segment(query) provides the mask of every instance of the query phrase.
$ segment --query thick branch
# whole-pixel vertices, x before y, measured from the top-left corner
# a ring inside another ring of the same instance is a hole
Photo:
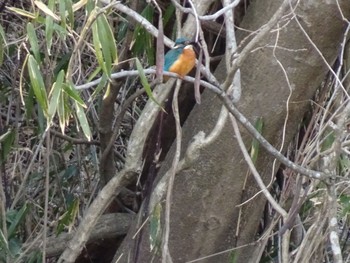
[[[106,214],[101,216],[93,230],[86,244],[88,244],[94,241],[103,239],[107,238],[111,238],[119,236],[126,234],[129,228],[132,221],[132,217],[130,214],[122,213],[116,213],[114,214]],[[63,233],[58,236],[49,237],[47,240],[46,255],[48,257],[52,257],[60,255],[66,247],[68,242],[69,242],[77,232],[73,231],[69,233]],[[40,250],[42,245],[42,240],[40,239],[34,242],[30,242],[23,245],[23,249],[26,255],[37,250]]]

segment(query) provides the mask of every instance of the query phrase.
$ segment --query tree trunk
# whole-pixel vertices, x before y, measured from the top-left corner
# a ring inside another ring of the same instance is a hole
[[[263,119],[264,127],[262,133],[265,138],[279,150],[281,146],[284,123],[287,117],[283,147],[286,147],[297,130],[304,114],[310,105],[310,101],[329,69],[324,59],[331,65],[335,62],[342,39],[345,25],[336,1],[320,0],[300,1],[296,9],[296,18],[289,11],[278,23],[279,30],[274,30],[268,34],[248,56],[241,68],[242,96],[237,106],[253,124],[259,118]],[[239,204],[255,195],[260,190],[252,177],[248,177],[244,192],[243,189],[248,169],[234,135],[231,123],[227,121],[224,130],[216,141],[201,151],[200,156],[191,167],[177,174],[175,180],[171,212],[169,247],[173,262],[185,262],[237,247],[246,245],[255,240],[259,222],[266,201],[261,193],[241,207],[242,216],[238,222]],[[183,126],[182,153],[195,135],[202,130],[207,134],[213,129],[223,103],[211,92],[205,91],[202,97],[202,104],[196,106]],[[274,14],[282,1],[259,0],[251,3],[240,27],[249,30],[256,30],[263,26]],[[256,166],[266,185],[272,180],[278,167],[273,168],[274,158],[262,150],[259,155]],[[144,234],[138,256],[144,262],[153,257],[149,251],[149,229],[147,225],[143,230]],[[246,246],[243,248],[234,250],[236,262],[250,262],[253,247]],[[227,252],[198,262],[228,262],[233,253]],[[171,166],[175,147],[172,147],[159,172],[162,177]],[[226,75],[225,63],[223,60],[216,70],[217,79],[224,82]],[[338,0],[344,16],[349,17],[350,11],[350,2],[346,0]],[[252,138],[241,128],[242,136],[248,149]],[[295,19],[297,19],[320,52],[316,50],[298,24]],[[239,43],[248,35],[238,30],[237,36]],[[131,233],[135,233],[135,229],[131,229]],[[133,244],[129,243],[131,250]]]

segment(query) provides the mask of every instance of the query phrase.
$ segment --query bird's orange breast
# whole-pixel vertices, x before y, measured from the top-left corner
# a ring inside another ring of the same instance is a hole
[[[173,72],[179,74],[182,78],[186,75],[192,70],[195,65],[196,55],[192,47],[184,48],[182,53],[179,57],[169,69],[170,72]]]

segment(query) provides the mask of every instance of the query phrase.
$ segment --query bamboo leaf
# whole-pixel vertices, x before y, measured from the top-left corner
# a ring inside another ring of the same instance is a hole
[[[76,114],[79,121],[80,127],[81,127],[86,138],[90,141],[91,139],[91,132],[89,124],[84,111],[82,107],[79,103],[75,102],[75,104]]]
[[[42,12],[46,14],[46,15],[51,17],[57,21],[60,21],[60,17],[55,14],[49,7],[42,2],[40,1],[34,1],[34,3]]]
[[[56,234],[59,235],[67,226],[69,233],[75,222],[75,220],[79,211],[79,199],[76,198],[69,206],[67,210],[59,219],[58,225],[57,227]]]
[[[117,62],[117,54],[116,50],[117,50],[114,37],[113,32],[111,28],[105,15],[99,15],[94,23],[93,30],[94,44],[97,58],[100,65],[103,71],[108,77],[111,75],[112,65]]]
[[[32,55],[29,55],[28,64],[28,68],[30,79],[31,85],[33,89],[36,98],[46,117],[47,115],[48,117],[48,107],[47,96],[45,87],[43,79],[38,65],[35,59]]]
[[[163,14],[163,19],[164,27],[166,27],[171,18],[172,18],[175,11],[175,6],[171,4],[170,4],[166,10],[165,11],[164,16]]]
[[[71,27],[75,26],[74,25],[74,16],[73,5],[72,0],[65,0],[65,2],[66,10],[68,14],[68,19]],[[61,0],[60,2],[62,2]]]
[[[63,134],[65,133],[65,125],[67,121],[66,118],[67,114],[69,117],[69,113],[66,112],[66,108],[65,105],[66,101],[65,97],[67,96],[65,93],[61,92],[60,95],[60,99],[59,99],[61,103],[58,104],[57,111],[58,116],[59,120],[59,125]]]
[[[112,63],[112,56],[110,48],[109,40],[108,35],[108,30],[107,30],[103,21],[105,17],[103,13],[102,15],[98,16],[96,23],[97,23],[99,38],[102,51],[103,59],[105,66],[105,73],[109,76],[111,75]]]
[[[113,31],[105,15],[102,15],[100,20],[101,26],[104,30],[105,31],[105,35],[108,45],[109,52],[113,63],[117,63],[117,49],[116,42],[114,36]]]
[[[63,89],[64,72],[65,71],[61,70],[57,77],[56,81],[53,85],[49,95],[50,99],[48,110],[49,117],[49,121],[48,123],[50,124],[56,113],[57,109],[59,103],[64,103],[64,101],[60,101],[62,89]]]
[[[158,103],[154,97],[149,83],[144,72],[144,70],[138,58],[135,58],[136,62],[136,66],[139,73],[139,76],[142,84],[145,89],[146,92],[149,98],[154,102],[160,107],[161,107],[163,111],[165,111],[162,106]]]
[[[1,150],[0,163],[2,164],[6,162],[8,155],[12,149],[15,138],[15,132],[11,129],[9,129],[6,133],[0,136],[1,146]]]
[[[146,51],[147,58],[150,65],[154,65],[155,61],[155,49],[153,41],[153,36],[145,30],[143,26],[141,25],[137,25],[134,32],[133,37],[135,39],[134,43],[132,47],[132,50],[135,56],[139,56],[145,52]],[[150,22],[152,23],[154,18],[154,10],[152,5],[147,5],[141,13],[142,16]]]
[[[32,19],[36,19],[36,15],[34,14],[21,9],[13,7],[5,7],[9,10],[22,16],[28,17],[28,18]]]
[[[106,64],[105,66],[102,49],[101,42],[98,30],[98,25],[96,21],[95,21],[92,26],[93,42],[94,48],[96,55],[97,60],[103,71],[103,72],[107,73]]]
[[[66,1],[59,1],[59,12],[61,19],[61,26],[64,28],[66,28]]]
[[[331,132],[328,132],[322,142],[321,147],[321,151],[324,151],[331,148],[335,140],[335,136],[333,131],[329,131]]]
[[[21,223],[29,209],[29,208],[27,204],[28,203],[24,203],[24,204],[20,210],[17,212],[16,210],[15,216],[13,220],[11,220],[11,223],[8,229],[8,239],[12,239],[10,238],[13,237],[18,229],[19,224]]]
[[[45,29],[46,45],[47,51],[50,56],[51,54],[52,39],[53,33],[53,24],[54,26],[53,18],[50,16],[46,16],[45,23]],[[52,11],[54,8],[54,0],[50,0],[48,4],[49,7]]]
[[[150,216],[150,237],[149,235],[150,241],[150,249],[151,251],[155,250],[154,253],[158,250],[160,249],[161,243],[161,236],[162,232],[161,225],[161,213],[162,207],[158,202]]]
[[[9,253],[10,252],[9,249],[8,242],[2,231],[1,227],[0,229],[0,251],[4,251],[5,255]],[[0,258],[1,260],[1,256]]]
[[[2,26],[0,24],[0,65],[2,65],[4,59],[4,55],[5,47],[7,50],[6,43],[6,36]]]
[[[28,38],[31,48],[31,49],[36,60],[36,61],[40,63],[41,60],[40,55],[39,49],[38,38],[37,38],[33,24],[29,22],[27,25],[27,32]]]
[[[81,8],[86,5],[87,1],[88,0],[81,0],[79,1],[73,5],[73,12],[75,12]]]
[[[106,74],[103,74],[101,78],[101,80],[98,85],[89,99],[89,101],[93,100],[97,95],[98,94],[99,94],[106,85],[108,80],[108,78]]]
[[[79,105],[85,108],[86,108],[86,106],[84,102],[80,97],[78,93],[73,87],[72,85],[63,85],[63,88],[64,90],[70,98],[77,102]]]

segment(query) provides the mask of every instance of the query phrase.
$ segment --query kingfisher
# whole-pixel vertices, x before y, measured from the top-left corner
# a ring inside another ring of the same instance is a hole
[[[192,70],[195,65],[196,58],[196,54],[193,47],[194,42],[192,42],[188,39],[183,37],[177,39],[173,48],[167,52],[164,58],[164,71],[168,71],[171,72],[176,73],[182,78],[188,74]]]

